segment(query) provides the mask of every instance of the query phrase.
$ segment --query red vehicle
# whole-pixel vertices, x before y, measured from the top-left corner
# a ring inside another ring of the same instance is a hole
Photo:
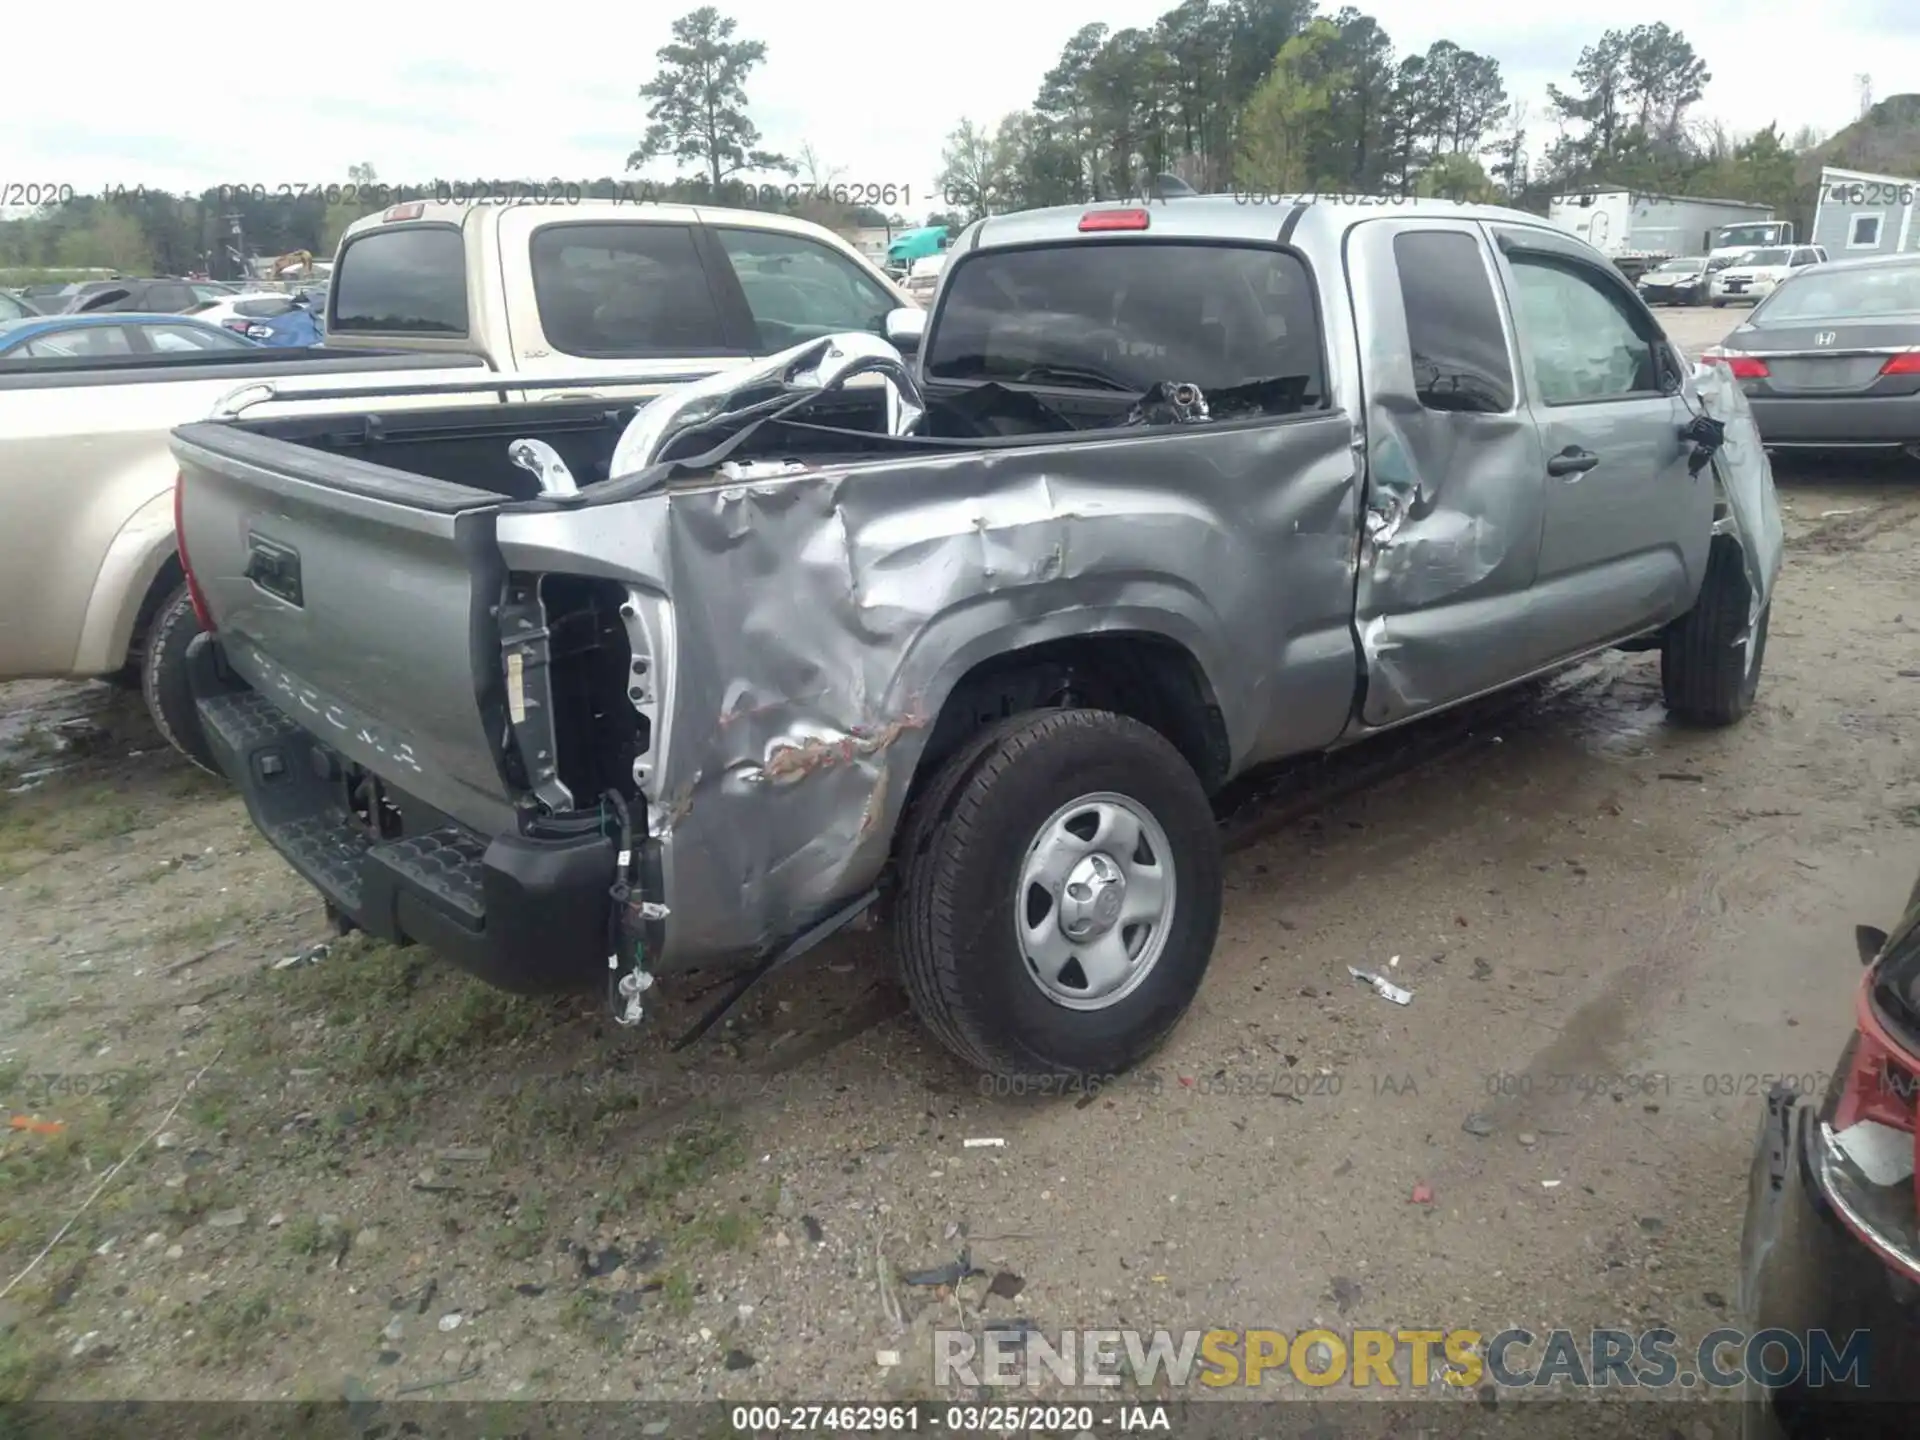
[[[1920,1207],[1916,1206],[1915,1171],[1920,1095],[1920,887],[1918,881],[1892,934],[1863,926],[1858,931],[1861,956],[1867,967],[1856,1001],[1856,1025],[1825,1096],[1817,1100],[1780,1086],[1770,1095],[1754,1161],[1742,1249],[1742,1306],[1751,1330],[1822,1331],[1837,1341],[1865,1331],[1862,1370],[1836,1383],[1802,1375],[1772,1388],[1757,1385],[1742,1413],[1745,1436],[1843,1440],[1920,1435]]]

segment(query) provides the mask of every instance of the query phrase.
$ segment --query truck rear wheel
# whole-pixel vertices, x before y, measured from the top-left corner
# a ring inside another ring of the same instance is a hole
[[[916,1012],[939,1041],[979,1068],[1009,1078],[1081,1077],[1124,1072],[1158,1046],[1189,1007],[1210,962],[1222,907],[1221,847],[1207,796],[1192,769],[1165,737],[1133,719],[1097,710],[1052,710],[1013,717],[977,737],[943,767],[909,819],[901,861],[903,892],[896,914],[897,947],[905,987]]]
[[[154,616],[141,662],[142,692],[152,721],[169,744],[194,764],[214,775],[219,773],[206,740],[187,680],[186,648],[201,631],[187,588],[184,584],[169,595]]]
[[[1752,592],[1738,543],[1725,535],[1712,539],[1705,576],[1693,609],[1670,626],[1662,640],[1662,680],[1664,701],[1671,716],[1685,723],[1713,727],[1727,726],[1743,718],[1751,708],[1757,690],[1765,652],[1770,605],[1762,609],[1745,644],[1739,638],[1747,626]]]

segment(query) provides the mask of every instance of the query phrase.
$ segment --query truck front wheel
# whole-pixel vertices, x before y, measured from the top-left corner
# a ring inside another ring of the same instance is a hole
[[[169,595],[154,616],[141,662],[142,691],[150,716],[163,738],[189,761],[212,774],[219,774],[207,743],[189,687],[185,659],[186,648],[201,630],[187,589],[184,584]]]
[[[978,735],[940,771],[909,819],[901,860],[903,890],[895,921],[901,971],[913,1008],[934,1035],[960,1057],[994,1075],[1032,1080],[1116,1074],[1134,1065],[1161,1043],[1188,1008],[1206,972],[1217,934],[1222,901],[1221,848],[1207,795],[1190,766],[1163,736],[1129,717],[1079,708],[1018,715]]]
[[[1738,543],[1730,537],[1716,535],[1711,544],[1705,576],[1693,609],[1670,626],[1663,637],[1661,656],[1663,698],[1670,715],[1686,724],[1714,727],[1727,726],[1743,718],[1752,707],[1763,664],[1770,606],[1763,607],[1744,642],[1740,636],[1747,629],[1752,592]]]

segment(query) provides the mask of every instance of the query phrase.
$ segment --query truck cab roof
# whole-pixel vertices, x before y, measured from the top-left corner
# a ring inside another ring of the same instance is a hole
[[[1146,239],[1265,241],[1286,240],[1309,252],[1336,245],[1351,226],[1373,218],[1433,218],[1504,223],[1564,237],[1566,232],[1547,225],[1540,216],[1510,208],[1423,197],[1290,195],[1240,192],[1146,201],[1133,200],[1071,205],[990,217],[969,227],[953,244],[952,258],[983,249],[1121,239],[1133,234]],[[1145,224],[1119,229],[1111,219],[1091,221],[1093,228],[1082,227],[1087,218],[1129,212],[1145,215]]]
[[[854,329],[878,333],[886,312],[913,302],[849,242],[823,226],[788,215],[763,211],[611,200],[482,202],[440,199],[405,201],[350,225],[341,240],[328,293],[327,342],[480,356],[501,373],[574,377],[618,374],[630,381],[679,383],[822,334]]]
[[[617,221],[634,223],[732,225],[804,235],[844,244],[831,230],[812,222],[775,212],[645,201],[592,200],[555,204],[522,199],[503,202],[484,202],[472,200],[415,200],[398,203],[353,223],[343,232],[342,244],[369,231],[397,224],[455,224],[463,227],[511,212],[536,212],[551,220],[579,223]]]

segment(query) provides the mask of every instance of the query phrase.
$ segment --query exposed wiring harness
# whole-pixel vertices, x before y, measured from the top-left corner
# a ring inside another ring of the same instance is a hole
[[[616,1022],[624,1026],[637,1025],[644,1016],[640,996],[654,983],[644,967],[644,944],[636,939],[631,967],[623,967],[621,952],[625,931],[624,921],[633,892],[635,852],[631,811],[624,798],[611,788],[603,795],[604,808],[611,810],[618,827],[618,851],[614,879],[609,889],[607,932],[608,1002]]]

